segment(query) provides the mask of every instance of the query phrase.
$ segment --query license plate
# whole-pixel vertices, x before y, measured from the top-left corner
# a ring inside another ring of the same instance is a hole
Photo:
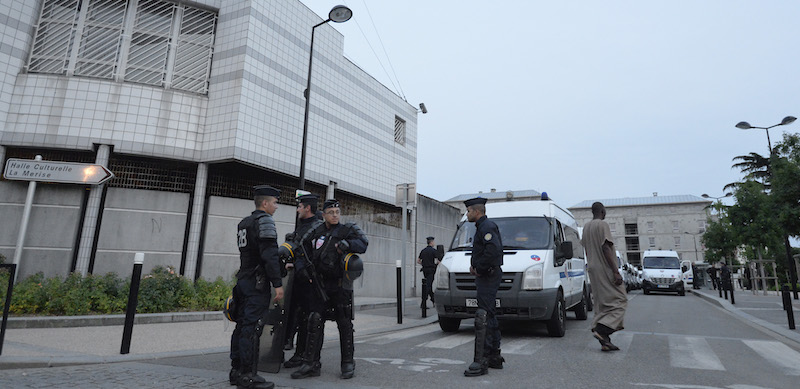
[[[667,285],[657,285],[658,288],[669,288],[669,286]]]
[[[477,299],[467,298],[466,301],[466,306],[469,307],[478,307]],[[501,307],[500,303],[500,299],[496,299],[495,302],[495,307],[497,308]]]

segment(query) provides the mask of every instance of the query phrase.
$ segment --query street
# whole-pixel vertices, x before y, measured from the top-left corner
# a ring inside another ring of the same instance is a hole
[[[339,379],[339,348],[336,340],[326,342],[322,356],[322,377],[292,381],[286,368],[276,375],[262,374],[269,380],[275,381],[278,387],[318,388],[329,387],[448,387],[569,388],[722,388],[743,389],[796,387],[800,369],[800,352],[767,332],[691,294],[683,297],[672,295],[644,295],[638,290],[629,293],[626,330],[611,336],[621,351],[604,353],[590,332],[592,313],[586,321],[575,320],[573,312],[568,313],[567,334],[562,338],[548,338],[543,324],[504,322],[502,352],[507,362],[503,370],[490,370],[489,374],[478,378],[466,378],[462,373],[472,357],[473,328],[471,322],[463,322],[458,333],[445,334],[434,324],[387,333],[356,337],[356,377],[348,381]],[[206,387],[227,388],[228,355],[224,353],[134,362],[0,371],[0,387],[55,387],[107,388]],[[382,308],[370,313],[393,316],[394,308]]]

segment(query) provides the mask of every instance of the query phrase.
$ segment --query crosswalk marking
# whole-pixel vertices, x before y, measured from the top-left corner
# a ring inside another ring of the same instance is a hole
[[[467,333],[460,333],[448,336],[431,341],[420,344],[416,347],[426,347],[431,348],[450,349],[470,342],[474,342],[475,336],[471,331]]]
[[[501,346],[502,354],[528,355],[532,355],[542,348],[546,342],[540,339],[516,339],[509,341],[502,341]]]
[[[711,349],[708,343],[704,338],[696,337],[679,337],[675,336],[669,338],[670,362],[672,367],[707,370],[726,370],[721,362]]]
[[[355,341],[355,343],[366,343],[380,345],[388,344],[393,342],[431,333],[441,331],[437,326],[423,326],[401,331],[391,333],[370,338]]]
[[[744,340],[743,342],[765,359],[776,365],[787,375],[791,375],[796,376],[800,375],[800,353],[779,342],[770,341]]]

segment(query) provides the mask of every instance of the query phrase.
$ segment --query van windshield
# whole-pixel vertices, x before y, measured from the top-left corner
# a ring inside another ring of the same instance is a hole
[[[678,258],[672,257],[645,257],[643,260],[643,264],[644,268],[649,269],[680,269],[680,262]]]
[[[497,225],[500,231],[501,239],[505,249],[546,249],[550,247],[551,241],[550,223],[545,217],[507,217],[503,218],[490,218]],[[465,222],[459,226],[451,245],[450,250],[471,250],[475,231],[475,223],[469,222]]]

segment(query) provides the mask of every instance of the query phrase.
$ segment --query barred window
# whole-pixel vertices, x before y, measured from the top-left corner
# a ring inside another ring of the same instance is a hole
[[[214,12],[166,0],[44,0],[27,67],[27,72],[83,76],[139,83],[203,94],[207,94],[217,17]]]
[[[398,144],[405,145],[405,134],[406,122],[400,118],[396,116],[395,119],[395,131],[394,136],[395,142],[400,143]]]

